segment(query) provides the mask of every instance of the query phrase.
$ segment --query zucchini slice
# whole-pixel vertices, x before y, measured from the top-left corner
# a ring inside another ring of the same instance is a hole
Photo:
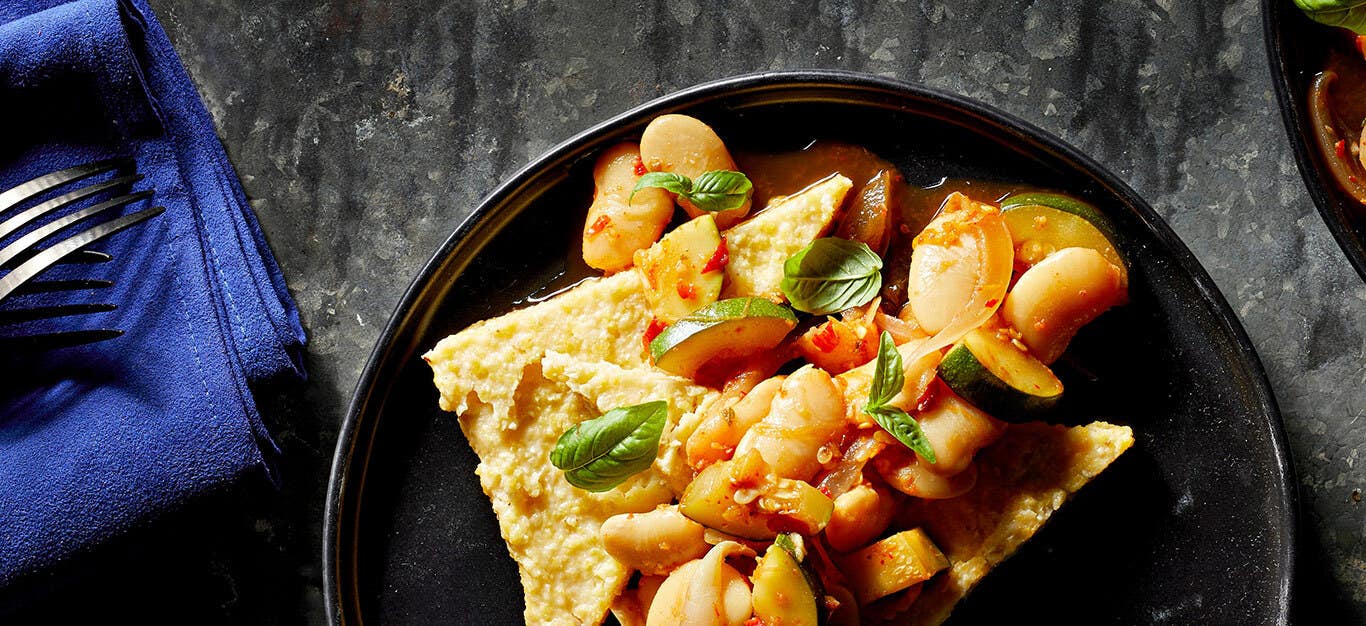
[[[837,562],[840,572],[844,574],[860,604],[864,605],[927,580],[938,572],[948,568],[951,563],[920,527],[898,533],[841,558]]]
[[[1016,250],[1016,261],[1024,270],[1041,261],[1053,252],[1070,247],[1081,247],[1094,249],[1122,271],[1127,286],[1127,266],[1118,244],[1121,240],[1112,224],[1094,207],[1071,197],[1048,193],[1026,193],[1007,197],[1001,204],[1002,216],[1011,234]]]
[[[766,465],[751,471],[750,465],[740,459],[715,463],[701,471],[686,488],[680,499],[679,510],[683,515],[704,526],[738,537],[755,540],[774,539],[782,530],[795,529],[806,535],[815,535],[825,528],[833,511],[833,501],[817,489],[802,481],[768,476]],[[736,477],[737,473],[752,492],[753,498],[742,505],[736,501]]]
[[[721,291],[724,275],[721,266],[712,267],[710,261],[721,249],[722,241],[712,214],[705,214],[677,227],[648,249],[635,253],[635,264],[646,286],[645,295],[656,318],[666,323],[673,323],[697,309],[716,301]]]
[[[994,417],[1009,422],[1025,421],[1052,407],[1062,395],[1063,385],[1050,369],[1036,358],[1010,341],[1002,338],[993,330],[979,328],[970,332],[951,349],[938,366],[939,376],[954,392]]]
[[[790,309],[762,298],[744,297],[718,301],[697,310],[668,326],[650,342],[651,355],[658,367],[671,373],[691,378],[702,365],[715,358],[744,356],[776,347],[796,324],[796,317]]]
[[[818,578],[799,560],[795,543],[789,534],[779,534],[757,565],[751,578],[753,585],[752,603],[755,615],[765,624],[780,624],[784,626],[819,626],[824,610],[824,592]]]

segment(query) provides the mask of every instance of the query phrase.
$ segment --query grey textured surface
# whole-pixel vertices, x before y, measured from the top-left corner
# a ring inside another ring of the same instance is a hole
[[[821,2],[799,5],[772,0],[724,3],[686,0],[608,4],[514,2],[480,5],[432,2],[152,0],[211,112],[301,308],[310,337],[308,364],[312,378],[302,398],[284,402],[271,418],[285,455],[283,495],[251,512],[255,535],[289,570],[263,599],[242,590],[229,604],[238,616],[285,612],[313,622],[321,619],[319,556],[323,496],[333,444],[350,395],[373,343],[411,276],[488,189],[541,151],[598,121],[662,93],[714,78],[765,69],[829,67],[883,74],[975,97],[1055,133],[1107,165],[1155,206],[1208,269],[1241,318],[1265,363],[1283,411],[1301,487],[1305,574],[1299,588],[1316,608],[1334,604],[1356,623],[1366,620],[1366,519],[1358,502],[1366,477],[1356,468],[1366,437],[1366,289],[1337,249],[1301,185],[1271,89],[1257,3],[1251,0],[1192,2],[1165,0],[982,2],[928,0]]]

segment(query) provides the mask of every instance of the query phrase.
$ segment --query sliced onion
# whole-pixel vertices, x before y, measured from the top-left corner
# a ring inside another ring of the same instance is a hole
[[[1329,70],[1317,75],[1311,84],[1308,109],[1311,126],[1319,150],[1333,177],[1340,187],[1359,202],[1366,204],[1366,187],[1358,177],[1350,161],[1337,155],[1337,143],[1340,139],[1333,117],[1329,96],[1330,88],[1337,78],[1336,72]]]
[[[834,500],[862,482],[862,472],[867,462],[887,445],[876,439],[870,430],[856,439],[848,447],[834,469],[818,483],[817,488]]]
[[[912,322],[905,321],[897,317],[893,317],[881,312],[877,312],[873,322],[879,331],[887,331],[892,337],[894,342],[898,345],[927,337],[923,330]]]

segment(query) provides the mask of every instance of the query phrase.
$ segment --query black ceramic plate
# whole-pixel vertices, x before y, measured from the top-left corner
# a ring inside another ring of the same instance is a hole
[[[1313,140],[1308,111],[1308,92],[1314,76],[1322,69],[1328,49],[1327,43],[1335,38],[1331,27],[1315,23],[1296,8],[1292,0],[1262,0],[1263,18],[1272,75],[1282,115],[1299,168],[1311,196],[1330,231],[1357,272],[1366,280],[1366,208],[1337,186]]]
[[[519,579],[473,471],[477,463],[453,416],[439,411],[429,369],[418,356],[440,338],[480,319],[496,316],[564,271],[591,194],[591,156],[610,143],[636,136],[653,116],[683,111],[708,120],[731,145],[796,148],[812,137],[840,139],[867,146],[899,166],[910,181],[929,184],[945,176],[1007,181],[1064,190],[1088,199],[1114,218],[1132,262],[1132,304],[1103,316],[1073,343],[1076,360],[1090,366],[1095,377],[1072,380],[1065,414],[1077,422],[1101,418],[1133,425],[1138,444],[1074,499],[1017,555],[994,572],[953,617],[956,624],[1045,619],[1061,623],[1269,624],[1286,622],[1290,594],[1296,509],[1280,419],[1258,358],[1233,314],[1205,272],[1156,214],[1118,179],[1058,139],[1009,116],[957,96],[881,78],[832,71],[756,74],[702,85],[655,100],[581,134],[533,162],[491,193],[425,266],[392,317],[361,379],[337,448],[325,524],[324,566],[327,609],[333,623],[521,623],[523,604]]]

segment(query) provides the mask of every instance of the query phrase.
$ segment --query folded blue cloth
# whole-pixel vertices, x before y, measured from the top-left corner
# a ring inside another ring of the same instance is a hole
[[[205,492],[229,483],[250,472],[269,474],[270,459],[277,451],[259,417],[253,392],[269,381],[303,377],[300,356],[304,336],[295,307],[201,101],[167,37],[144,0],[8,0],[0,4],[0,116],[7,130],[0,144],[0,190],[50,171],[111,156],[129,156],[146,178],[133,189],[156,189],[152,202],[127,208],[164,205],[165,214],[92,246],[115,257],[109,264],[59,267],[43,278],[70,276],[113,279],[115,288],[9,299],[0,310],[42,301],[116,303],[116,312],[42,321],[25,330],[119,328],[127,334],[114,340],[44,354],[0,354],[0,586],[65,558]]]

